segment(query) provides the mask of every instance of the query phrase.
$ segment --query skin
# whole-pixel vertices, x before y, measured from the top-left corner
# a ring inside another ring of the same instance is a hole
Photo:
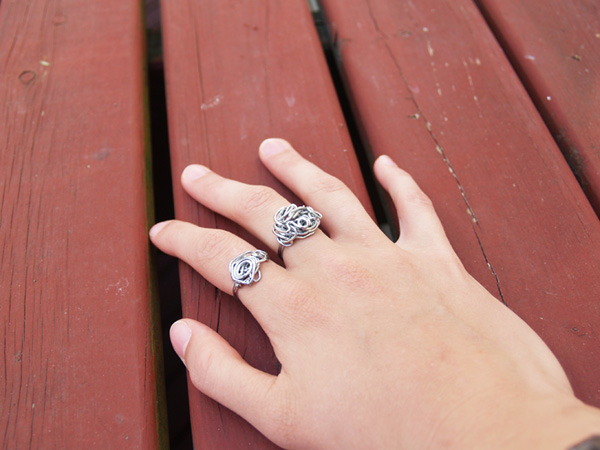
[[[396,244],[383,234],[345,185],[303,158],[286,141],[271,138],[260,145],[259,157],[265,166],[308,205],[323,214],[320,231],[306,240],[298,240],[284,252],[285,268],[272,261],[261,264],[262,281],[239,290],[238,296],[264,329],[283,368],[278,376],[269,375],[249,366],[229,344],[208,326],[188,318],[176,322],[171,329],[172,344],[185,364],[195,387],[246,419],[272,441],[285,448],[343,449],[430,448],[530,448],[565,449],[600,431],[600,412],[576,400],[562,367],[541,339],[517,316],[501,304],[466,272],[448,241],[430,200],[409,175],[384,156],[375,161],[374,172],[395,203],[402,232]],[[182,187],[199,203],[245,227],[265,244],[263,248],[275,256],[278,245],[271,230],[273,213],[290,202],[269,188],[247,185],[221,177],[203,166],[191,165],[182,173]],[[218,288],[231,295],[233,284],[228,271],[229,260],[254,247],[224,230],[202,228],[176,220],[156,224],[150,232],[152,242],[163,251],[182,259]]]

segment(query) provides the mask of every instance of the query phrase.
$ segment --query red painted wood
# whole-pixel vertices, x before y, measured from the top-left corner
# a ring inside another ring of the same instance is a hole
[[[479,5],[493,28],[539,110],[582,185],[596,212],[600,214],[600,4],[595,0],[547,1],[479,0]]]
[[[36,2],[2,1],[0,8],[0,214],[0,335],[3,341],[0,369],[0,447],[5,448],[153,448],[159,447],[158,394],[149,269],[148,223],[143,74],[144,51],[140,1],[49,0]]]
[[[346,181],[366,205],[368,199],[310,14],[305,0],[252,0],[240,2],[166,0],[162,3],[169,128],[175,186],[176,217],[202,225],[226,229],[249,238],[239,227],[199,207],[182,191],[178,181],[183,168],[192,161],[206,164],[221,174],[247,182],[271,185],[290,198],[289,194],[260,164],[257,154],[258,146],[263,139],[276,136],[288,139],[307,157]],[[185,266],[181,267],[181,280],[184,315],[201,320],[219,331],[253,365],[272,373],[276,373],[276,362],[268,340],[250,315],[238,302],[214,289]],[[273,448],[267,441],[246,423],[229,411],[203,396],[191,386],[190,405],[195,446],[202,449]],[[265,246],[251,239],[256,245]]]
[[[441,1],[433,0],[322,0],[335,36],[341,64],[365,139],[376,155],[388,153],[413,174],[431,197],[446,227],[449,237],[469,271],[493,293],[530,324],[544,339],[562,362],[579,398],[600,406],[600,276],[600,223],[526,93],[474,4],[468,0]]]

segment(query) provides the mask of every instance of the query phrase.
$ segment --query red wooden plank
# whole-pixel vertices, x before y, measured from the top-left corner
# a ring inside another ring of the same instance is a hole
[[[494,0],[478,0],[479,4],[511,60],[577,177],[596,211],[600,215],[600,84],[600,4],[595,0],[573,0],[569,1],[549,0],[540,1]]]
[[[0,447],[10,448],[158,448],[159,431],[156,354],[150,286],[149,249],[146,232],[148,220],[143,75],[144,49],[140,2],[134,1],[47,0],[39,2],[1,2],[0,12],[0,137],[2,144],[0,151],[0,334],[3,340],[0,376]]]
[[[598,268],[600,264],[600,223],[539,116],[483,19],[471,1],[403,0],[322,0],[337,42],[339,56],[365,138],[375,154],[388,153],[413,174],[431,197],[446,227],[448,235],[469,271],[491,291],[529,323],[549,345],[563,364],[579,397],[600,406],[600,313]]]
[[[259,245],[238,227],[198,207],[182,190],[178,182],[182,169],[189,163],[200,162],[225,175],[247,182],[273,186],[286,195],[290,195],[260,164],[257,153],[258,145],[263,139],[275,136],[287,138],[307,157],[347,182],[366,204],[368,200],[313,23],[305,1],[252,0],[240,2],[166,0],[163,4],[163,21],[169,128],[175,185],[176,217],[205,226],[220,227],[242,235]],[[200,319],[219,331],[251,364],[272,373],[276,371],[276,361],[268,341],[254,320],[240,304],[211,287],[186,266],[182,266],[181,275],[184,316]],[[191,386],[190,403],[195,447],[204,449],[227,448],[271,448],[271,444],[234,414],[201,395]]]

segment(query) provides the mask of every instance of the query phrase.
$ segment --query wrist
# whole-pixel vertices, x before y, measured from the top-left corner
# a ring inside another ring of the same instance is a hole
[[[483,403],[487,405],[488,410],[473,410],[469,420],[465,420],[459,424],[453,424],[454,432],[452,436],[446,435],[446,445],[437,448],[447,448],[526,449],[542,448],[546,449],[569,450],[586,440],[600,434],[600,410],[584,404],[573,396],[561,393],[555,396],[532,398],[517,396],[510,401],[506,398],[498,401]]]

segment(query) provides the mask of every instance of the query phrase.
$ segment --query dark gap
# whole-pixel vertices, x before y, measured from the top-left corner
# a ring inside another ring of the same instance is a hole
[[[394,234],[390,210],[385,201],[385,192],[376,180],[372,169],[374,157],[367,140],[362,139],[358,120],[355,119],[350,94],[346,88],[340,61],[339,55],[336,49],[336,38],[332,34],[324,13],[317,0],[309,0],[309,2],[315,23],[323,48],[329,70],[349,132],[371,203],[373,207],[378,225],[390,238]]]
[[[163,352],[170,448],[174,450],[193,450],[189,407],[186,369],[173,349],[168,338],[171,324],[182,317],[181,299],[179,279],[178,260],[154,248],[154,255],[160,304],[161,328],[163,339]],[[174,207],[168,135],[164,74],[162,60],[162,48],[159,5],[157,0],[147,0],[146,5],[148,76],[148,84],[150,115],[150,132],[151,136],[155,216],[156,223],[174,218]]]

